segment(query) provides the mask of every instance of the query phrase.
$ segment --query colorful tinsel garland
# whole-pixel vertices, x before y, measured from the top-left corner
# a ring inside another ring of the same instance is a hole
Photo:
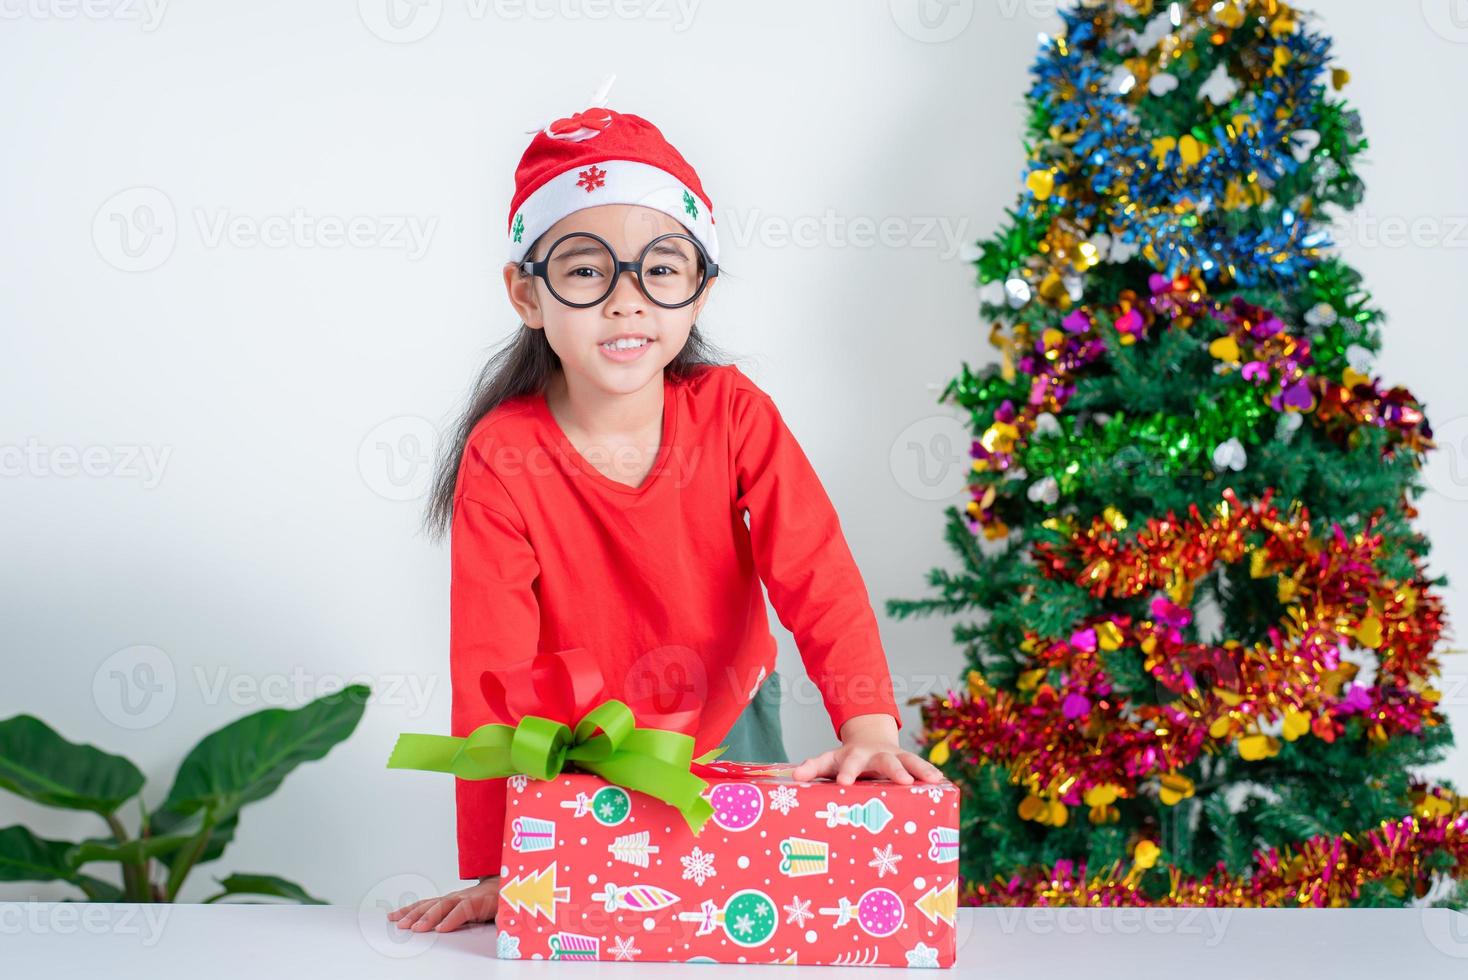
[[[1136,842],[1129,867],[1117,862],[1096,875],[1088,875],[1086,864],[1063,860],[1048,868],[1039,868],[990,883],[964,882],[959,904],[988,906],[1177,907],[1341,907],[1351,905],[1367,883],[1380,883],[1396,895],[1426,896],[1433,877],[1426,861],[1438,855],[1442,874],[1468,878],[1468,801],[1447,794],[1429,795],[1437,804],[1425,813],[1385,822],[1361,835],[1316,835],[1296,845],[1256,852],[1251,870],[1241,875],[1230,874],[1223,865],[1202,876],[1185,876],[1177,868],[1169,868],[1167,892],[1153,897],[1142,885],[1142,876],[1162,855],[1156,843],[1144,837]]]

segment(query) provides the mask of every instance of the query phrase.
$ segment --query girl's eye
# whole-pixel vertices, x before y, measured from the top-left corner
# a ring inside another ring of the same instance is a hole
[[[672,274],[676,274],[676,271],[670,267],[665,265],[661,265],[659,266],[655,266],[650,272],[655,275],[658,274],[667,275]]]
[[[574,277],[588,277],[580,275],[583,273],[589,273],[593,276],[600,275],[600,271],[592,267],[588,267],[582,266],[570,270],[570,275]]]

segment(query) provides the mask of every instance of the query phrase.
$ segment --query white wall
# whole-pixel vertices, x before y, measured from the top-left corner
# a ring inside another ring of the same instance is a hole
[[[238,869],[284,874],[337,904],[393,900],[412,888],[457,888],[451,780],[382,768],[398,731],[448,731],[447,552],[416,534],[420,490],[433,427],[447,418],[488,348],[516,326],[500,282],[498,242],[525,130],[581,107],[607,72],[619,73],[610,104],[654,119],[699,170],[716,206],[727,271],[703,325],[778,402],[833,494],[874,600],[925,595],[928,568],[953,561],[941,539],[943,500],[920,500],[910,469],[888,465],[908,426],[941,426],[933,396],[962,360],[989,360],[970,269],[952,245],[987,235],[1016,196],[1024,93],[1036,35],[1056,23],[1050,2],[956,3],[932,36],[902,30],[887,0],[627,5],[642,17],[594,17],[569,0],[501,4],[443,0],[436,28],[412,44],[381,39],[381,4],[176,2],[155,22],[72,17],[41,1],[7,11],[0,38],[0,163],[3,446],[38,446],[42,459],[64,464],[66,447],[99,447],[102,476],[13,475],[2,481],[4,670],[0,717],[34,712],[69,737],[130,756],[148,773],[147,804],[161,800],[180,756],[204,732],[270,703],[299,703],[338,679],[364,673],[382,695],[351,739],[246,812],[227,859],[196,874],[183,897],[207,895],[210,876]],[[1365,224],[1346,249],[1390,317],[1381,372],[1423,397],[1444,443],[1422,511],[1451,614],[1468,617],[1468,472],[1450,464],[1468,445],[1461,302],[1468,190],[1458,176],[1466,142],[1447,94],[1468,86],[1468,36],[1442,17],[1337,0],[1322,4],[1371,140]],[[881,618],[898,683],[947,685],[962,667],[947,619],[898,623]],[[255,227],[298,210],[313,220],[367,216],[382,240],[339,248],[212,238],[217,220]],[[174,672],[140,728],[129,728],[112,672],[145,657]],[[101,833],[96,820],[30,807],[0,794],[0,827],[19,820],[54,838]],[[176,240],[128,257],[109,214],[176,216]],[[831,746],[828,722],[808,697],[784,707],[790,752],[809,755]],[[1450,655],[1445,693],[1461,738],[1468,737],[1468,669]],[[895,245],[821,225],[894,218]],[[410,253],[388,222],[404,215],[427,232],[426,251]],[[8,884],[3,897],[71,895],[70,889]],[[1468,750],[1460,749],[1438,772],[1468,784]],[[798,653],[779,625],[782,672],[799,677]],[[788,243],[791,222],[817,227],[813,244]],[[372,449],[384,440],[403,449],[391,470]],[[130,446],[164,456],[138,463]]]

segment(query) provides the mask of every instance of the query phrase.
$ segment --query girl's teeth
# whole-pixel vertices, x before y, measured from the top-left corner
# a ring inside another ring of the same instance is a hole
[[[612,350],[621,350],[630,349],[643,346],[648,341],[645,338],[641,339],[623,339],[601,345]]]

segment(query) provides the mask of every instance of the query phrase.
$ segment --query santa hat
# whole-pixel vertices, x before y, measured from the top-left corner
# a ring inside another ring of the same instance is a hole
[[[522,261],[537,238],[564,216],[584,208],[608,204],[638,205],[661,211],[681,222],[706,251],[710,262],[717,262],[718,248],[711,202],[694,170],[653,124],[638,115],[617,112],[602,105],[615,75],[606,80],[589,108],[555,120],[536,132],[515,171],[515,192],[510,203],[507,237],[510,262]]]

